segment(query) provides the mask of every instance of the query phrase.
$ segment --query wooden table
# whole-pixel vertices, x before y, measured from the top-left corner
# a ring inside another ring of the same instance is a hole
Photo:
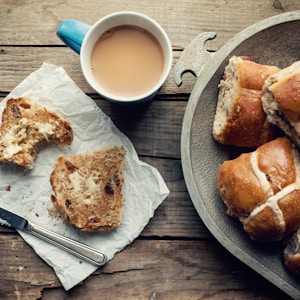
[[[105,266],[99,269],[82,283],[66,293],[52,269],[43,261],[34,252],[13,229],[0,228],[0,299],[7,299],[266,299],[290,299],[284,293],[235,258],[220,245],[208,231],[197,214],[189,196],[182,173],[180,155],[180,141],[181,127],[187,102],[194,83],[194,77],[188,74],[184,76],[184,84],[179,88],[174,84],[172,72],[160,92],[150,104],[129,109],[111,104],[93,92],[86,83],[80,71],[79,56],[62,44],[55,34],[56,28],[62,19],[73,18],[92,24],[100,17],[119,10],[132,10],[144,13],[155,19],[165,28],[172,42],[175,63],[185,47],[197,34],[207,31],[217,32],[218,36],[215,40],[207,43],[208,50],[216,51],[229,39],[243,29],[262,19],[288,11],[299,10],[300,4],[298,0],[247,1],[235,0],[213,1],[209,0],[159,0],[73,1],[69,0],[37,1],[30,0],[20,1],[0,1],[0,97],[4,98],[16,85],[32,72],[39,68],[44,61],[62,66],[84,92],[90,95],[100,107],[131,140],[141,159],[157,168],[164,178],[171,192],[138,238]]]

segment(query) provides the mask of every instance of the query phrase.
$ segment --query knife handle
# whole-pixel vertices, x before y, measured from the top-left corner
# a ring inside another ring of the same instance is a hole
[[[61,235],[44,228],[28,221],[27,231],[33,235],[42,239],[80,258],[95,265],[100,266],[105,264],[107,260],[105,254],[98,250],[94,248]]]

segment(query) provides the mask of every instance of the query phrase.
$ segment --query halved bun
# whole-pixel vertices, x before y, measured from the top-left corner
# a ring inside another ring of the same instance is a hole
[[[279,71],[278,67],[259,64],[242,57],[234,56],[230,58],[229,63],[226,67],[224,72],[224,76],[219,85],[219,92],[216,112],[213,127],[213,136],[215,140],[223,144],[244,147],[257,147],[279,135],[278,129],[267,121],[266,115],[262,107],[261,99],[264,82],[268,76]]]
[[[9,99],[3,112],[2,117],[2,123],[0,129],[0,162],[11,162],[24,167],[28,169],[32,169],[35,161],[40,150],[49,144],[55,144],[62,146],[71,144],[73,140],[73,132],[70,124],[67,120],[60,116],[55,112],[49,110],[28,98],[22,97],[15,99]]]
[[[68,219],[73,226],[83,231],[92,231],[97,230],[110,231],[119,226],[121,222],[123,211],[123,205],[125,200],[122,190],[124,182],[123,167],[124,169],[124,159],[126,152],[124,147],[113,147],[111,148],[103,149],[84,154],[60,155],[55,162],[54,169],[51,175],[50,180],[54,193],[52,196],[52,201],[60,210],[65,221]]]
[[[263,108],[267,116],[268,122],[269,122],[277,126],[288,136],[293,140],[296,145],[300,148],[300,61],[298,61],[277,73],[272,75],[266,80],[263,91],[262,102]]]

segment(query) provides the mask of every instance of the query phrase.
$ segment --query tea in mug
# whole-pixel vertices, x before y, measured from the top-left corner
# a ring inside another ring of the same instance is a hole
[[[131,25],[122,25],[113,28],[103,34],[98,40],[94,46],[91,56],[91,64],[92,72],[97,82],[107,91],[119,96],[132,97],[139,95],[151,89],[159,80],[164,68],[164,57],[162,48],[157,39],[149,32],[139,27]]]

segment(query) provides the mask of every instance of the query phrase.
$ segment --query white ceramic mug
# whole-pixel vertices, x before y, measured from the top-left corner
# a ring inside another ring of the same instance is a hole
[[[137,12],[125,11],[121,11],[106,16],[101,19],[91,26],[91,25],[75,20],[63,20],[60,24],[57,30],[57,35],[63,42],[80,55],[80,62],[82,71],[85,78],[91,87],[98,93],[104,97],[114,102],[130,104],[128,103],[140,103],[152,99],[167,79],[171,69],[173,56],[171,43],[165,31],[156,21],[145,15]],[[120,25],[131,25],[140,27],[151,33],[157,39],[161,46],[164,58],[164,66],[160,77],[156,84],[146,91],[139,95],[132,97],[118,95],[108,91],[103,88],[100,83],[96,81],[92,73],[91,66],[91,54],[94,46],[100,36],[112,28]]]

